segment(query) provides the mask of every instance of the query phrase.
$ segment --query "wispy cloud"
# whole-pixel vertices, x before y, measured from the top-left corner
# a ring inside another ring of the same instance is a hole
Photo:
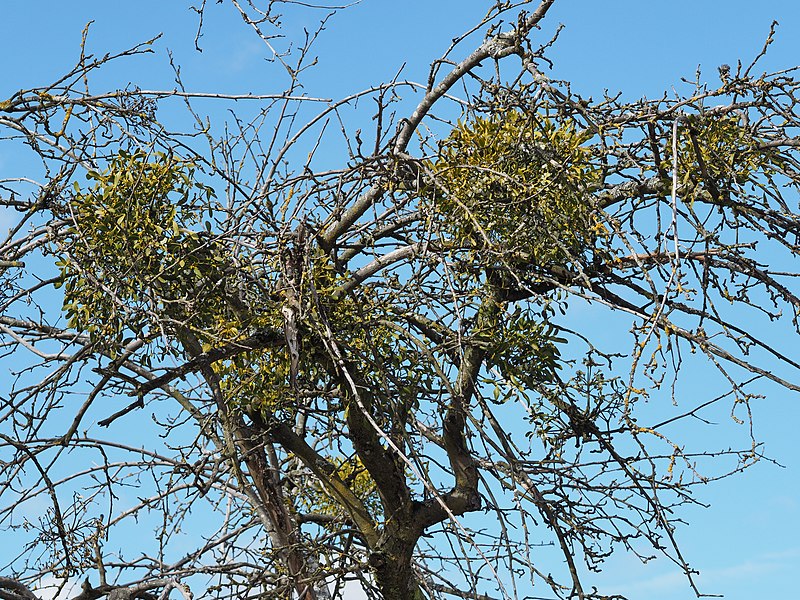
[[[759,555],[731,565],[702,570],[695,580],[701,591],[716,593],[715,589],[723,585],[730,590],[732,584],[742,585],[750,581],[761,581],[767,575],[787,571],[794,572],[800,558],[800,546]],[[676,570],[661,574],[633,582],[621,582],[608,588],[635,600],[646,598],[674,598],[683,597],[682,593],[690,591],[687,579],[682,572]]]
[[[800,508],[800,503],[797,496],[794,496],[786,494],[776,495],[769,499],[769,504],[775,508],[785,512],[797,512]]]
[[[230,71],[235,72],[240,72],[248,69],[252,66],[265,55],[265,46],[257,41],[249,40],[250,41],[238,43],[229,53],[225,61],[225,68]]]
[[[36,587],[35,592],[41,600],[66,600],[75,596],[80,592],[80,583],[73,580],[68,580],[47,576],[42,579]]]

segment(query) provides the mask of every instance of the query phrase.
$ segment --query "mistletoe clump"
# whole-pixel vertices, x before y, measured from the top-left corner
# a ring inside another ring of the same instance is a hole
[[[585,145],[592,134],[578,130],[571,124],[560,124],[549,118],[513,110],[460,123],[441,144],[437,157],[427,165],[434,183],[423,191],[448,238],[459,246],[484,251],[525,263],[532,269],[568,264],[591,247],[602,230],[590,192],[600,176],[590,162],[591,152]]]
[[[687,115],[684,122],[679,122],[677,165],[672,164],[673,158],[670,151],[662,165],[662,171],[667,172],[676,166],[680,195],[691,202],[698,200],[716,202],[727,200],[731,194],[736,194],[746,185],[760,187],[785,165],[779,154],[771,150],[765,142],[754,135],[738,116],[713,116]]]
[[[64,308],[70,327],[87,332],[99,344],[113,351],[129,336],[160,335],[151,323],[157,314],[169,314],[174,321],[189,327],[203,327],[213,312],[215,318],[222,302],[222,272],[226,262],[223,251],[211,236],[209,223],[205,232],[195,230],[203,211],[197,209],[198,202],[211,200],[214,191],[195,180],[195,168],[192,163],[167,154],[121,151],[109,161],[106,170],[90,170],[86,177],[93,183],[84,191],[76,182],[73,194],[63,211],[68,225],[60,246],[54,249],[61,275],[59,283],[64,289]]]

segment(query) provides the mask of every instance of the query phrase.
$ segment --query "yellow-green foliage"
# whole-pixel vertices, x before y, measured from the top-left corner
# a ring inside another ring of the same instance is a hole
[[[282,347],[260,349],[241,353],[230,359],[214,363],[212,367],[220,378],[220,386],[230,405],[244,410],[275,409],[292,401],[295,397],[289,386],[289,361],[286,350]],[[203,346],[204,351],[247,337],[247,327],[237,319],[230,319],[220,315],[217,322],[209,327]],[[249,325],[279,328],[283,325],[280,315],[276,309],[251,321]]]
[[[277,410],[293,410],[297,403],[297,390],[291,386],[291,359],[288,347],[280,346],[241,353],[231,359],[215,363],[214,368],[221,378],[221,384],[231,405],[247,411],[273,412]],[[322,251],[313,252],[302,278],[294,292],[299,309],[298,320],[300,355],[297,378],[300,387],[316,386],[324,376],[319,360],[324,348],[314,330],[321,324],[311,287],[316,291],[316,297],[324,304],[341,280]],[[239,318],[221,315],[208,330],[204,351],[224,343],[247,337],[248,331],[259,328],[282,329],[284,324],[280,303],[272,303],[261,307],[260,313],[248,316],[246,323]],[[331,312],[326,316],[335,323],[353,323],[354,303],[352,297],[344,297],[338,302],[321,308]],[[280,268],[276,262],[275,272]]]
[[[200,315],[203,321],[220,306],[213,298],[225,261],[209,236],[188,229],[201,218],[193,203],[199,196],[209,200],[214,191],[194,181],[194,166],[190,163],[162,153],[123,152],[111,159],[105,171],[89,171],[87,178],[93,183],[88,190],[81,190],[77,183],[64,215],[69,222],[65,244],[56,250],[64,288],[64,309],[70,326],[93,336],[96,341],[113,349],[129,334],[158,333],[149,329],[150,315],[163,312],[189,324]]]
[[[331,360],[323,339],[327,338],[327,326],[331,327],[337,344],[378,395],[387,385],[393,388],[387,396],[407,398],[414,395],[409,390],[428,376],[427,365],[419,365],[414,359],[418,356],[383,320],[387,315],[373,292],[366,286],[347,294],[338,295],[337,291],[348,275],[336,272],[327,256],[320,250],[312,248],[302,279],[294,293],[298,305],[299,359],[297,378],[298,388],[321,387],[329,378],[323,365]],[[216,363],[214,368],[220,376],[230,402],[244,410],[270,412],[278,410],[294,410],[297,404],[297,389],[292,387],[290,373],[291,360],[288,347],[275,347],[239,354],[234,358]],[[251,316],[245,325],[239,320],[222,318],[209,330],[215,333],[209,336],[206,349],[220,345],[221,341],[241,339],[253,328],[281,329],[284,325],[280,302],[263,307],[259,314]],[[387,381],[384,371],[392,374],[391,380]]]
[[[590,136],[568,124],[558,124],[549,118],[510,111],[459,124],[440,147],[438,155],[428,166],[435,183],[422,192],[431,202],[444,230],[459,244],[517,255],[534,267],[565,263],[591,246],[599,229],[589,189],[599,176],[590,163],[590,151],[584,146]]]
[[[736,117],[706,117],[690,116],[685,123],[679,124],[678,169],[679,178],[684,191],[682,196],[693,200],[701,196],[708,197],[714,187],[719,194],[731,191],[733,186],[744,184],[759,172],[768,174],[772,172],[771,163],[777,158],[773,154],[758,147],[758,142]],[[672,172],[672,154],[670,150],[667,154],[668,160],[662,165],[665,172]]]
[[[368,511],[374,516],[379,515],[381,505],[375,484],[361,461],[357,456],[347,460],[337,460],[335,473],[359,498],[365,505]],[[302,501],[306,510],[336,517],[346,517],[347,513],[340,503],[333,499],[320,487],[307,487]]]
[[[513,385],[534,389],[537,385],[554,380],[556,371],[560,368],[560,351],[557,344],[566,340],[557,337],[557,329],[547,321],[546,315],[536,315],[528,308],[517,306],[512,314],[504,314],[499,324],[487,333],[493,338],[487,353],[487,364],[500,370],[506,380]]]

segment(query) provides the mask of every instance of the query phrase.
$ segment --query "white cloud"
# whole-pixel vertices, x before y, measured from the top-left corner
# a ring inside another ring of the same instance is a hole
[[[41,580],[34,590],[34,593],[42,600],[67,600],[80,593],[81,589],[80,583],[73,580],[68,580],[47,576]]]
[[[342,598],[345,600],[366,600],[367,596],[362,587],[357,581],[349,581],[344,584]]]
[[[800,547],[763,554],[732,565],[703,570],[693,578],[701,591],[708,590],[712,592],[721,585],[728,587],[733,583],[743,583],[761,579],[771,573],[789,570],[794,571],[800,555]],[[679,594],[690,591],[688,580],[682,572],[676,570],[630,583],[621,583],[612,586],[615,592],[627,596],[632,600],[651,597],[663,598],[684,596]]]

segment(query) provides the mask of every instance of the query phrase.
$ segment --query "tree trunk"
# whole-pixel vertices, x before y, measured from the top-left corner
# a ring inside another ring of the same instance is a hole
[[[415,575],[411,566],[414,547],[414,544],[403,544],[403,548],[393,539],[391,543],[393,547],[372,552],[369,558],[369,562],[374,574],[376,583],[382,595],[384,600],[424,600]]]

